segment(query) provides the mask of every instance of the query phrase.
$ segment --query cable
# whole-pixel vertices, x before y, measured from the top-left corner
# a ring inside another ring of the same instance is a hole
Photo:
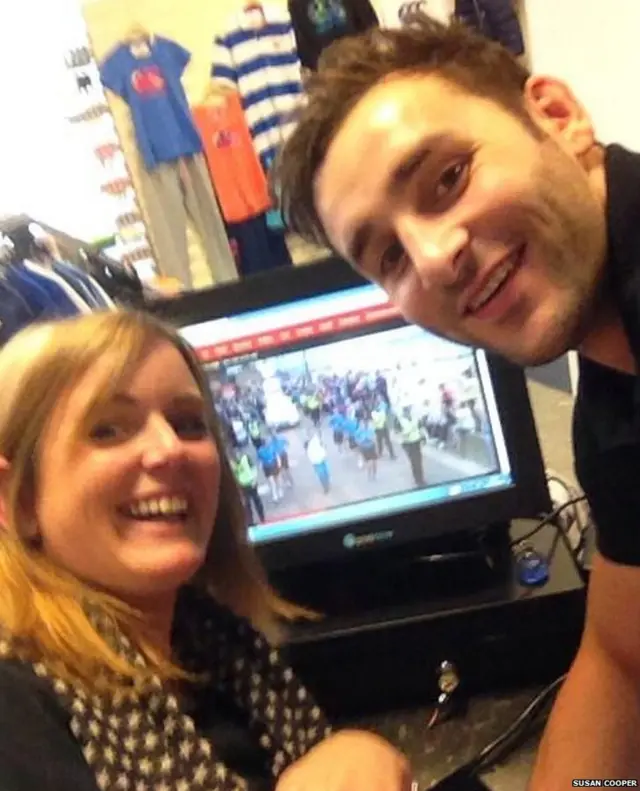
[[[561,513],[570,506],[574,506],[578,503],[586,500],[585,495],[581,495],[568,500],[556,508],[542,519],[534,528],[524,535],[512,540],[510,543],[510,547],[512,548],[529,539],[547,525],[554,523],[560,513]]]
[[[549,702],[567,678],[567,674],[563,674],[548,685],[535,696],[524,710],[504,732],[482,750],[476,759],[472,759],[472,766],[471,771],[477,771],[481,769],[487,769],[509,753],[509,740],[530,735],[527,731],[535,721],[537,716]]]
[[[579,495],[576,489],[569,485],[570,484],[554,472],[546,471],[546,479],[548,484],[555,483],[561,486],[565,493],[567,501]],[[573,508],[573,518],[580,528],[580,532],[582,532],[582,521],[579,509],[578,508],[576,503]],[[554,499],[552,495],[552,500]]]
[[[539,715],[550,702],[552,697],[565,680],[568,674],[563,674],[540,691],[505,731],[482,749],[480,753],[456,769],[452,774],[458,777],[475,775],[481,771],[485,771],[507,756],[517,745],[518,741],[528,737],[531,733]]]

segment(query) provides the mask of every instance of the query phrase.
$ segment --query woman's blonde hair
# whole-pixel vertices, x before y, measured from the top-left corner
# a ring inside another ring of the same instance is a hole
[[[93,409],[108,401],[133,372],[152,342],[169,341],[181,354],[203,394],[211,430],[220,449],[221,473],[218,510],[206,560],[193,582],[210,593],[219,602],[250,621],[272,641],[277,641],[284,620],[307,616],[308,612],[284,601],[273,590],[248,540],[243,505],[232,470],[222,451],[222,441],[207,380],[191,347],[170,327],[143,313],[116,311],[34,325],[17,334],[0,352],[0,453],[10,464],[2,485],[7,520],[0,535],[0,626],[18,652],[33,660],[43,659],[55,662],[60,673],[91,685],[99,668],[141,683],[153,673],[165,678],[185,677],[183,672],[138,638],[136,643],[147,659],[147,671],[124,660],[96,630],[90,613],[97,613],[113,627],[133,635],[141,632],[135,627],[141,616],[116,599],[95,590],[50,561],[29,537],[33,526],[37,466],[42,444],[57,404],[99,360],[103,381],[97,381],[93,401],[87,408],[87,415],[78,415],[79,427]]]

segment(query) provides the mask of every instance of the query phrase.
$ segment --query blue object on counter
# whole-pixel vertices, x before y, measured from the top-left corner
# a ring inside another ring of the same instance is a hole
[[[549,578],[549,565],[546,559],[536,550],[531,545],[527,545],[518,552],[516,559],[517,574],[520,584],[524,586],[537,586],[545,584]]]

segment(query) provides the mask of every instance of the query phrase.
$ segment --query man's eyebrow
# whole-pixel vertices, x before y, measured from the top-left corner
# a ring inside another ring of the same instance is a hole
[[[401,161],[392,172],[386,184],[386,194],[391,195],[400,191],[412,177],[425,160],[432,152],[432,141],[426,141]],[[347,246],[347,256],[352,263],[358,266],[375,230],[371,223],[364,223],[357,228]]]
[[[361,259],[369,243],[372,235],[372,225],[369,223],[364,223],[357,228],[347,246],[347,256],[351,262],[359,267]]]
[[[412,177],[425,160],[432,154],[432,141],[426,141],[403,159],[392,172],[388,180],[386,187],[386,192],[391,195],[400,191]]]

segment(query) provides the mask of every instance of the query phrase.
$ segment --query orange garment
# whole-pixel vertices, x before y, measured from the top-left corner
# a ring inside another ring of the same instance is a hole
[[[270,209],[271,205],[266,177],[255,150],[246,121],[239,94],[234,92],[219,94],[212,103],[193,108],[193,117],[200,132],[209,169],[224,218],[228,222],[241,222],[254,217]]]

